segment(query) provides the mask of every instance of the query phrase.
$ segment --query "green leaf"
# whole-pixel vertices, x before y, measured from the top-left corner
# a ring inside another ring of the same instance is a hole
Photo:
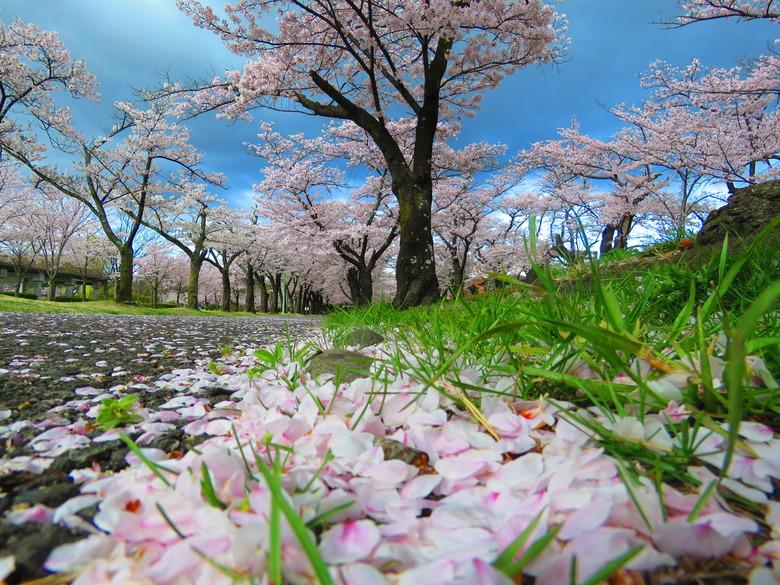
[[[263,348],[259,348],[254,351],[253,354],[256,358],[267,363],[271,365],[275,364],[277,360],[276,356],[268,350]]]
[[[179,529],[168,515],[162,506],[158,501],[156,507],[162,516],[166,523],[174,532],[182,540],[186,539],[186,535]]]
[[[689,292],[687,300],[685,304],[678,314],[669,332],[668,337],[669,340],[676,342],[683,329],[689,324],[694,309],[696,293],[695,282],[691,280],[689,288]]]
[[[281,517],[279,505],[275,498],[272,497],[270,502],[269,535],[268,567],[269,579],[271,583],[280,585],[283,583],[282,568],[282,544]],[[274,465],[273,474],[276,481],[280,481],[281,470],[279,466],[277,457],[274,461]]]
[[[615,294],[610,287],[605,285],[606,286],[600,287],[601,296],[607,315],[609,323],[615,331],[622,332],[626,331],[626,326],[621,312],[619,303]]]
[[[586,339],[592,343],[600,345],[604,349],[618,350],[634,354],[639,353],[644,347],[641,343],[625,335],[622,335],[599,326],[588,325],[580,323],[565,322],[540,316],[539,319],[547,323],[564,331],[568,331]]]

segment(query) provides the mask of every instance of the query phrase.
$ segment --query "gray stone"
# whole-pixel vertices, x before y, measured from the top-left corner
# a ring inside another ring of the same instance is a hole
[[[727,205],[710,213],[705,221],[701,231],[696,236],[697,243],[703,246],[718,245],[723,242],[726,233],[728,233],[731,244],[735,246],[740,240],[749,241],[766,225],[780,214],[780,180],[774,180],[736,190],[728,199]]]
[[[95,462],[99,463],[103,470],[117,471],[127,466],[125,458],[129,450],[119,440],[102,443],[98,443],[83,448],[70,450],[56,457],[47,471],[56,473],[61,472],[66,474],[73,470],[89,467]]]
[[[73,497],[78,495],[80,491],[78,486],[69,482],[62,482],[23,491],[14,499],[14,504],[43,504],[50,507],[56,507]]]
[[[361,377],[366,377],[373,360],[372,358],[356,352],[344,350],[328,350],[320,353],[311,360],[307,368],[310,375],[315,378],[324,374],[333,374],[338,382],[350,382]]]
[[[383,336],[368,328],[362,327],[354,330],[345,336],[343,343],[347,346],[355,346],[359,348],[363,348],[381,343],[386,339]]]

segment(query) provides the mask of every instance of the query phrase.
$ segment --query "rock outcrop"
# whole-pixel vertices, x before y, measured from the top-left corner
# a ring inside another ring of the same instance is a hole
[[[736,190],[728,199],[727,205],[710,213],[696,239],[698,244],[702,246],[720,245],[728,232],[731,243],[735,245],[740,241],[747,242],[760,232],[762,228],[780,214],[780,180],[774,180]]]

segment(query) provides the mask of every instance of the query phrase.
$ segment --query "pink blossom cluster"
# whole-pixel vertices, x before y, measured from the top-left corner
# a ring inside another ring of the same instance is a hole
[[[681,4],[683,13],[678,19],[679,24],[687,24],[698,21],[728,18],[736,18],[742,20],[749,20],[764,19],[780,23],[780,12],[773,0],[684,0]]]

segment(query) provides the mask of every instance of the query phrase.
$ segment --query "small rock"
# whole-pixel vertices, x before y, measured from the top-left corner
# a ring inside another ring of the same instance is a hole
[[[345,346],[354,346],[361,348],[376,345],[383,342],[385,339],[383,336],[368,328],[357,328],[346,335],[343,341]]]
[[[348,383],[358,378],[367,376],[370,367],[374,360],[372,358],[356,352],[344,350],[328,350],[320,353],[311,360],[307,368],[310,375],[315,378],[324,374],[333,374],[338,381]]]

